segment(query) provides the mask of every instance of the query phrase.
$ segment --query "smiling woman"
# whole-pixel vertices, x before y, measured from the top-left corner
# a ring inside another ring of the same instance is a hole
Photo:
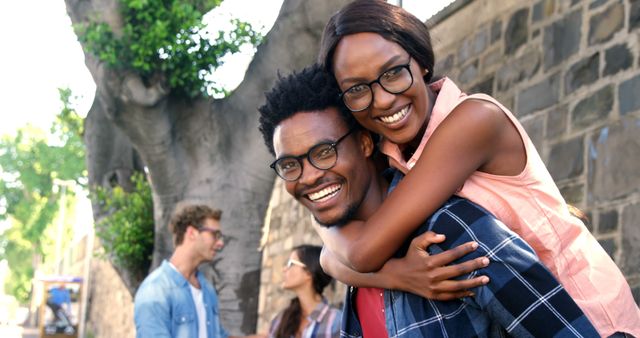
[[[432,82],[431,76],[434,71],[434,55],[427,26],[417,18],[404,10],[381,1],[356,0],[339,10],[325,26],[318,60],[336,77],[345,105],[354,108],[347,94],[354,88],[364,88],[372,93],[368,99],[351,110],[353,115],[363,127],[381,136],[380,149],[388,157],[390,166],[407,175],[376,211],[364,222],[351,222],[337,231],[331,232],[324,244],[343,262],[361,272],[377,271],[400,247],[404,240],[454,194],[472,201],[487,209],[531,245],[545,265],[563,285],[603,336],[608,336],[618,331],[639,334],[640,315],[627,282],[617,266],[579,219],[573,216],[524,128],[513,114],[497,100],[485,94],[466,95],[447,77]],[[391,90],[381,81],[376,80],[403,65],[408,57],[413,83],[402,90]],[[448,298],[464,290],[444,287],[439,292]],[[434,275],[449,262],[425,265]]]

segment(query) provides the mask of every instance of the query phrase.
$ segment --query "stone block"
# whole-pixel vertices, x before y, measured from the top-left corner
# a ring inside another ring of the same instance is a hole
[[[630,3],[629,27],[630,30],[640,27],[640,0],[631,0]]]
[[[458,78],[459,84],[460,82],[463,86],[471,83],[474,82],[478,74],[478,60],[476,60],[468,65],[462,68],[462,69]]]
[[[508,21],[504,36],[505,46],[505,54],[514,54],[518,48],[526,43],[528,36],[529,7],[518,10],[514,13]]]
[[[482,29],[474,36],[473,47],[473,51],[475,54],[479,54],[483,52],[487,47],[489,43],[489,33],[487,29]]]
[[[519,93],[517,101],[517,110],[515,113],[519,116],[523,116],[530,113],[549,107],[558,102],[559,94],[559,77],[557,73],[548,77],[538,83],[523,90]]]
[[[618,44],[606,50],[605,55],[605,67],[602,75],[609,75],[617,73],[622,70],[629,69],[632,65],[633,61],[633,57],[629,49],[626,44]]]
[[[550,16],[554,13],[555,9],[555,2],[552,0],[542,0],[535,4],[533,8],[532,18],[532,22],[536,23],[537,22],[542,20]]]
[[[581,31],[582,19],[581,10],[577,9],[560,19],[545,27],[543,38],[544,62],[544,68],[547,70],[557,65],[576,53],[579,49],[579,44],[581,37]]]
[[[606,3],[607,3],[608,0],[593,0],[589,5],[589,10],[594,9],[599,7]]]
[[[473,53],[472,42],[471,38],[468,38],[462,42],[459,46],[458,49],[457,58],[457,62],[458,66],[463,64],[473,56],[474,56]]]
[[[640,149],[640,118],[628,117],[600,129],[588,140],[588,164],[589,168],[588,183],[589,189],[588,194],[590,204],[615,200],[640,191],[640,172],[638,168]]]
[[[620,115],[625,115],[636,110],[640,109],[640,95],[637,93],[640,93],[640,75],[638,75],[620,84],[619,89],[619,95],[618,99],[620,110]]]
[[[615,256],[617,249],[617,245],[615,241],[616,240],[609,238],[611,239],[606,239],[598,240],[598,241],[603,248],[609,255],[611,258],[615,260]]]
[[[622,242],[621,244],[623,252],[622,258],[620,263],[620,267],[626,275],[636,274],[640,273],[640,203],[637,203],[625,206],[622,216],[621,228],[622,232]]]
[[[446,56],[446,57],[439,61],[437,61],[434,67],[434,71],[436,74],[443,75],[448,75],[454,65],[454,54],[450,54]]]
[[[632,294],[637,305],[640,307],[640,286],[635,286],[637,287],[632,287]]]
[[[496,20],[491,24],[490,43],[492,44],[499,40],[501,38],[502,34],[502,21],[500,20]]]
[[[614,209],[600,212],[598,222],[598,232],[602,234],[614,232],[618,229],[618,211]]]
[[[535,29],[532,33],[532,39],[534,39],[540,35],[540,29]]]
[[[516,84],[530,78],[537,73],[538,69],[539,69],[541,56],[540,52],[533,48],[528,48],[522,56],[506,64],[497,71],[496,75],[497,83],[497,87],[499,91],[507,90]]]
[[[539,1],[533,6],[532,17],[532,23],[535,23],[539,21],[543,18],[543,5],[544,1]]]
[[[493,49],[493,50],[487,53],[482,59],[481,64],[481,68],[485,71],[489,68],[497,64],[502,60],[503,60],[503,55],[500,49]]]
[[[577,137],[572,139],[555,144],[551,148],[548,160],[548,169],[555,181],[576,177],[582,174],[584,170],[584,142],[583,137]]]
[[[565,200],[569,204],[576,205],[581,203],[584,199],[584,184],[578,184],[576,185],[570,185],[562,187],[560,189],[561,194]]]
[[[571,115],[572,117],[572,129],[576,130],[588,127],[595,123],[605,120],[612,110],[613,108],[613,89],[612,85],[607,85],[579,102],[574,108]]]
[[[494,77],[492,76],[480,82],[471,88],[468,92],[469,93],[483,93],[488,95],[492,95],[493,93],[493,87]]]
[[[561,105],[556,107],[548,112],[547,117],[546,134],[547,138],[553,138],[564,135],[567,129],[568,111],[567,105]]]
[[[583,222],[586,228],[592,233],[594,232],[593,224],[593,214],[590,212],[586,212],[585,214],[587,219]]]
[[[608,41],[612,38],[615,33],[622,29],[624,25],[624,6],[621,2],[617,2],[606,9],[602,12],[591,17],[589,24],[589,32],[588,39],[589,45],[592,45]]]
[[[572,65],[565,75],[565,94],[568,95],[581,87],[595,82],[599,76],[599,53],[595,53],[589,57],[581,60]]]
[[[522,125],[538,151],[541,152],[544,140],[544,128],[545,126],[544,115],[540,114],[539,115],[524,119],[521,122]]]

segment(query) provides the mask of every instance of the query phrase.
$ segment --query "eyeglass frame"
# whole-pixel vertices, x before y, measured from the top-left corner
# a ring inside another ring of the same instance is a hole
[[[391,94],[395,95],[400,94],[408,90],[413,85],[414,79],[413,74],[410,68],[412,58],[414,57],[409,56],[409,60],[406,64],[398,65],[390,68],[382,72],[378,77],[378,78],[368,83],[358,83],[350,87],[344,91],[339,94],[339,96],[347,108],[352,112],[360,112],[365,110],[370,107],[374,100],[374,92],[371,86],[376,83],[385,91]],[[393,70],[399,68],[405,68],[408,72],[411,80],[408,86],[403,90],[395,92],[389,90],[382,84],[381,79],[384,75]],[[357,86],[361,86],[362,85],[366,85],[371,93],[371,97],[370,101],[367,106],[361,109],[357,110],[353,110],[345,100],[345,93]]]
[[[335,141],[331,142],[321,142],[316,144],[309,148],[307,152],[301,155],[295,156],[285,156],[277,159],[270,164],[270,166],[276,173],[280,178],[284,180],[289,182],[293,182],[299,180],[303,173],[304,166],[303,159],[306,158],[309,163],[315,168],[321,170],[328,170],[332,168],[336,165],[338,158],[338,152],[337,147],[341,141],[342,141],[354,131],[358,128],[352,126],[346,134],[339,138]],[[320,146],[325,146],[328,145],[332,148],[335,153],[335,159],[334,163],[330,166],[326,168],[318,167],[312,160],[310,156],[313,150]],[[292,179],[287,179],[280,174],[276,168],[276,164],[280,161],[285,159],[295,159],[298,163],[300,167],[300,173],[296,178]]]
[[[223,239],[223,234],[221,230],[220,229],[216,229],[204,226],[202,226],[197,228],[198,232],[208,232],[212,234],[214,238],[215,242],[216,241]]]
[[[299,266],[306,269],[308,267],[304,263],[300,261],[295,259],[289,258],[285,266],[286,269],[290,269],[293,265]]]

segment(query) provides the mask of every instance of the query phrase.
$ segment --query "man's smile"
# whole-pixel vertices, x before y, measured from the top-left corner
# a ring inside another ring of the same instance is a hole
[[[338,184],[336,183],[315,192],[309,193],[305,195],[307,198],[313,202],[319,203],[324,202],[328,200],[337,195],[342,188],[342,184]]]

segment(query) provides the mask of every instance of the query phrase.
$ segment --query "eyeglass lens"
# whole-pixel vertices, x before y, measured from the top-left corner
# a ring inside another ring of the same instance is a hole
[[[222,238],[223,236],[221,231],[217,229],[214,229],[203,227],[199,229],[201,233],[202,232],[208,232],[212,234],[215,240],[218,240]]]
[[[364,83],[353,86],[344,92],[342,97],[344,102],[351,111],[361,111],[369,107],[373,100],[373,91],[371,87],[374,83],[378,83],[384,90],[392,94],[398,94],[407,90],[412,84],[413,80],[409,64],[394,67],[381,74],[377,79],[368,84]]]
[[[312,165],[318,169],[325,170],[331,168],[336,162],[337,158],[335,148],[332,144],[318,144],[311,148],[308,154],[308,159]],[[302,169],[302,162],[297,158],[286,158],[281,161],[276,162],[276,169],[279,175],[286,180],[295,180],[301,175]]]
[[[271,166],[282,179],[289,181],[294,181],[300,178],[302,174],[303,165],[302,161],[306,156],[311,165],[320,170],[327,170],[333,167],[337,161],[337,145],[356,129],[352,127],[347,133],[334,142],[320,143],[315,145],[305,154],[298,156],[291,156],[277,159]]]

